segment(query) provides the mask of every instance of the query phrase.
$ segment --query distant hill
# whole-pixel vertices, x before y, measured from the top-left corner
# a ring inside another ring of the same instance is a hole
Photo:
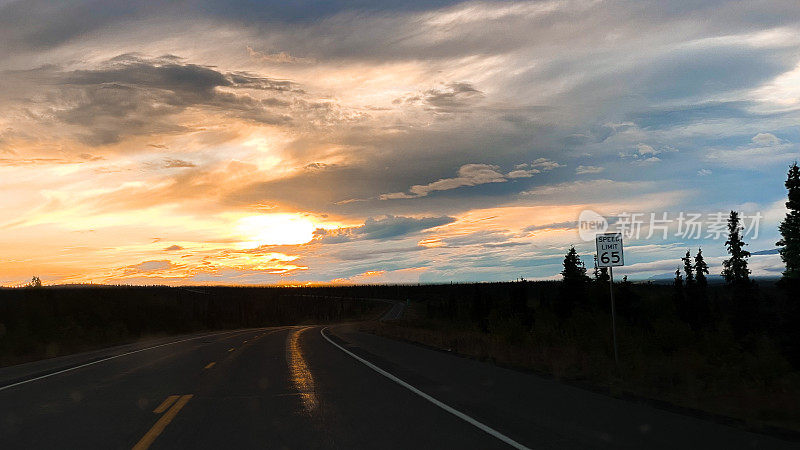
[[[646,281],[651,281],[659,284],[668,283],[672,283],[675,276],[675,272],[669,272],[671,273],[666,273],[654,275],[646,279]],[[724,282],[724,278],[718,274],[708,274],[707,277],[709,283],[720,283]]]
[[[652,282],[656,284],[671,284],[674,280],[675,275],[673,271],[670,273],[660,274],[652,276],[646,279],[645,282]],[[760,282],[776,282],[782,277],[778,276],[752,276],[751,279]],[[724,278],[720,275],[716,274],[708,274],[707,279],[709,284],[721,284],[725,282]]]
[[[753,252],[751,252],[751,255],[768,255],[779,254],[780,249],[776,248],[774,249],[764,250]]]

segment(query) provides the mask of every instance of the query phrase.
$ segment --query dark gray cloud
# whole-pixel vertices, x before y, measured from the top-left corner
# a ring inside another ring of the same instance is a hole
[[[83,34],[133,18],[141,17],[147,13],[145,2],[114,0],[100,2],[89,0],[56,3],[45,0],[22,1],[9,1],[0,7],[0,34],[4,41],[15,46],[30,49],[44,49],[56,46]]]
[[[420,104],[440,112],[464,112],[465,108],[474,106],[477,101],[484,97],[484,93],[479,90],[473,85],[467,82],[450,82],[443,86],[429,89],[419,93],[409,94],[394,100],[393,104]]]
[[[635,123],[641,128],[652,129],[661,129],[701,122],[705,120],[736,119],[757,119],[759,115],[749,111],[754,106],[753,102],[735,101],[731,102],[713,102],[656,108],[652,107],[629,113],[627,119]]]
[[[315,22],[326,17],[350,11],[360,13],[419,11],[459,3],[451,0],[420,0],[404,2],[367,0],[322,2],[310,0],[286,2],[276,1],[253,2],[246,0],[217,1],[203,0],[166,1],[132,0],[73,0],[62,2],[54,2],[46,0],[11,0],[0,6],[0,37],[9,45],[6,50],[13,46],[31,49],[47,49],[102,29],[112,29],[130,21],[169,17],[174,20],[186,18],[218,20],[256,26],[266,26],[281,23]]]
[[[510,232],[506,231],[480,231],[459,236],[443,239],[443,242],[450,247],[458,247],[475,245],[479,245],[483,246],[489,244],[495,245],[500,244],[506,244],[509,242]]]
[[[475,88],[472,84],[464,82],[454,82],[449,84],[443,89],[432,89],[425,92],[425,102],[434,107],[442,109],[452,109],[461,108],[469,105],[472,100],[483,96],[482,92]]]
[[[377,240],[394,239],[428,229],[454,222],[455,218],[446,216],[438,217],[427,217],[419,218],[396,216],[387,216],[378,218],[368,218],[362,226],[338,229],[334,230],[318,229],[314,231],[315,242],[331,244],[347,242],[358,239]]]
[[[535,70],[547,70],[549,59],[571,60],[575,65],[594,54],[593,60],[608,57],[637,57],[639,41],[657,48],[667,39],[675,39],[674,31],[670,26],[680,27],[682,39],[695,39],[711,36],[728,35],[794,23],[800,6],[790,0],[780,0],[747,4],[723,0],[704,2],[680,2],[665,8],[662,1],[621,0],[596,4],[578,1],[549,4],[552,8],[542,7],[541,2],[479,2],[441,19],[422,14],[411,16],[412,26],[402,19],[407,16],[391,14],[383,5],[356,12],[343,7],[335,17],[298,26],[290,24],[270,44],[291,53],[321,59],[354,59],[374,61],[399,60],[442,60],[479,55],[497,55],[522,51],[524,55],[540,62]],[[555,73],[580,73],[582,69],[555,64],[548,68]],[[623,49],[623,55],[609,55],[607,42],[613,42]],[[685,26],[686,22],[696,21],[697,16],[703,18],[702,26]],[[313,10],[323,11],[327,9],[318,5]],[[614,29],[613,39],[608,33],[609,27]],[[443,9],[445,14],[454,10]]]
[[[367,239],[386,239],[401,236],[454,222],[455,218],[446,216],[436,217],[417,218],[393,216],[375,219],[371,218],[366,220],[364,226],[360,229],[360,233]]]
[[[142,88],[152,88],[171,91],[185,95],[192,94],[205,99],[212,97],[215,88],[223,86],[233,86],[235,75],[228,76],[213,69],[193,64],[183,63],[180,58],[170,55],[154,58],[148,58],[135,54],[123,54],[106,61],[105,67],[89,70],[76,70],[64,73],[59,80],[61,84],[82,86],[89,85],[117,84]],[[245,84],[253,84],[251,80],[245,79]]]
[[[60,106],[48,115],[56,121],[77,127],[76,135],[85,143],[91,145],[105,145],[119,142],[126,136],[172,134],[190,131],[187,127],[177,123],[173,116],[190,108],[201,108],[211,113],[255,122],[261,124],[288,124],[292,119],[285,113],[290,101],[272,97],[258,99],[243,91],[268,91],[276,93],[302,93],[292,82],[240,72],[224,73],[212,68],[184,62],[181,58],[169,55],[151,59],[137,54],[123,54],[107,61],[94,69],[64,70],[55,66],[45,66],[32,70],[9,72],[5,74],[23,83],[31,77],[39,83],[39,87],[48,89],[48,102]],[[30,99],[25,102],[32,106],[36,100]]]
[[[406,263],[402,263],[397,260],[405,254],[423,252],[426,248],[415,245],[405,245],[399,247],[377,248],[368,249],[360,248],[348,248],[339,250],[332,253],[335,258],[345,261],[369,261],[369,265],[365,264],[362,268],[358,268],[346,276],[351,276],[367,269],[372,270],[394,270],[408,267]],[[421,260],[415,259],[414,264],[424,264],[426,260]]]
[[[700,49],[695,51],[684,49],[676,50],[647,66],[646,71],[637,70],[634,76],[639,90],[643,92],[649,100],[658,101],[692,98],[708,98],[723,92],[730,92],[755,86],[767,81],[777,74],[793,69],[795,63],[794,58],[788,58],[794,51],[763,52],[756,49],[749,49],[736,45]]]

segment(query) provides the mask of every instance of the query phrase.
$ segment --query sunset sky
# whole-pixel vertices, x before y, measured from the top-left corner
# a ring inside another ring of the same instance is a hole
[[[0,285],[19,285],[37,274],[44,283],[230,284],[493,281],[557,276],[565,252],[573,243],[589,265],[594,244],[579,239],[576,220],[584,208],[606,215],[695,212],[705,215],[733,210],[762,215],[758,238],[748,239],[750,252],[774,249],[784,208],[786,170],[800,155],[800,3],[796,1],[560,1],[502,2],[394,1],[316,2],[0,1]],[[671,235],[626,239],[626,267],[614,272],[641,279],[674,271],[682,254],[701,245],[714,273],[720,273],[724,239],[684,239]],[[783,267],[777,254],[751,257],[754,275],[779,274]]]

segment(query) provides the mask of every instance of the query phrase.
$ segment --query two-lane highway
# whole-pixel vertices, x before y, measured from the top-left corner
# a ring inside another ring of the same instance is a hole
[[[302,326],[245,330],[178,338],[151,348],[139,348],[45,375],[39,373],[0,385],[0,448],[396,448],[677,448],[793,448],[792,443],[595,394],[530,375],[362,333],[345,326],[328,329]]]
[[[471,446],[479,443],[482,448],[499,447],[499,442],[411,394],[352,359],[320,337],[320,327],[286,327],[219,334],[146,350],[15,385],[0,391],[0,448],[338,448],[371,447],[393,448]],[[309,345],[319,360],[312,365],[308,358]]]

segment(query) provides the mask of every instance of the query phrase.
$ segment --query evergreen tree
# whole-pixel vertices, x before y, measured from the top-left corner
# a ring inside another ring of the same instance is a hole
[[[679,267],[675,272],[675,277],[673,283],[673,302],[675,306],[675,309],[681,319],[685,319],[685,302],[683,284],[683,278]]]
[[[754,291],[754,287],[749,281],[750,271],[747,266],[747,259],[751,254],[743,248],[748,245],[742,241],[740,219],[737,212],[731,211],[728,221],[728,238],[725,243],[730,258],[724,261],[722,274],[730,286],[734,288],[732,292],[733,305],[731,323],[735,336],[740,340],[757,331],[760,321],[760,315],[757,292]]]
[[[800,279],[800,170],[796,162],[790,167],[785,185],[788,191],[788,200],[785,204],[788,210],[789,210],[779,228],[782,238],[776,245],[781,247],[780,254],[786,268],[783,274],[784,279],[796,281]]]
[[[702,250],[698,248],[698,252],[694,259],[695,278],[697,283],[702,286],[705,286],[707,283],[707,279],[706,275],[709,274],[708,266],[707,266],[702,255]]]
[[[751,253],[743,249],[747,244],[743,242],[741,234],[742,226],[741,228],[739,214],[735,211],[731,211],[728,221],[728,238],[725,243],[730,258],[723,261],[723,268],[722,275],[729,284],[738,284],[749,281],[749,277],[750,271],[747,266],[747,259]]]
[[[685,257],[681,258],[683,262],[686,284],[688,286],[693,285],[695,280],[694,275],[694,267],[692,266],[692,262],[689,249],[687,251]]]
[[[673,301],[677,315],[683,321],[690,325],[693,329],[697,329],[697,324],[695,310],[695,303],[694,299],[696,287],[693,283],[691,284],[687,281],[684,285],[684,280],[680,267],[675,270],[675,276],[673,284]]]
[[[710,322],[710,310],[707,289],[707,278],[706,276],[709,272],[708,267],[704,260],[701,249],[699,249],[694,259],[694,282],[689,289],[688,295],[691,301],[687,307],[687,313],[688,321],[693,330],[697,331],[708,326]],[[688,251],[685,259],[689,258]]]
[[[640,297],[630,281],[624,276],[621,282],[616,282],[614,287],[615,291],[614,293],[618,317],[623,319],[627,322],[634,325],[647,328],[651,325]],[[608,286],[606,284],[602,286],[603,295],[599,297],[605,300],[603,307],[608,306],[607,299],[607,293]]]
[[[33,276],[30,283],[26,286],[34,288],[38,288],[42,287],[42,283],[39,277],[37,276]]]
[[[594,259],[594,266],[593,273],[594,281],[599,284],[605,283],[605,282],[609,281],[608,267],[597,267],[597,257],[595,254]]]
[[[571,247],[565,256],[563,263],[564,270],[561,272],[563,279],[559,292],[559,300],[555,305],[555,311],[557,316],[563,320],[571,315],[576,303],[586,303],[586,288],[588,284],[589,278],[586,274],[586,269],[574,247]]]
[[[787,355],[796,367],[800,367],[800,302],[796,302],[797,289],[800,284],[800,170],[796,161],[789,169],[785,186],[788,191],[788,200],[785,204],[788,211],[779,228],[782,238],[776,245],[781,247],[780,254],[785,266],[782,282],[787,298],[787,309],[782,326],[782,339]]]
[[[586,269],[575,249],[573,245],[565,256],[563,263],[564,268],[562,272],[563,280],[566,284],[581,284],[588,280],[586,273]]]

